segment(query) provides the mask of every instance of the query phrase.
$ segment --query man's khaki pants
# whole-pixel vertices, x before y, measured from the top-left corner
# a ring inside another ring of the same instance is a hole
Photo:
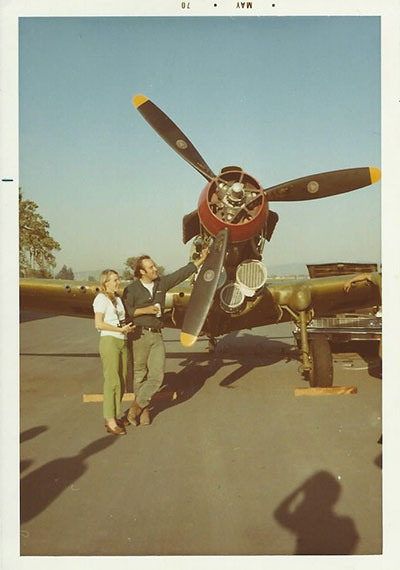
[[[133,341],[134,375],[134,391],[137,404],[142,408],[148,405],[151,398],[161,387],[164,375],[165,361],[165,348],[161,332],[153,332],[143,329],[139,338]]]

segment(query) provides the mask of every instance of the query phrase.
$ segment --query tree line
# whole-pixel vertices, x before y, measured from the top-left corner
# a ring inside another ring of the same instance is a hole
[[[54,270],[56,266],[56,261],[55,252],[60,251],[62,246],[50,235],[50,225],[38,211],[39,207],[35,202],[23,198],[21,189],[19,189],[19,271],[20,277],[48,278],[67,280],[74,280],[75,276],[72,268],[65,265],[53,276]],[[134,266],[139,256],[132,256],[125,261],[124,268],[121,276],[123,280],[130,280],[134,279]],[[164,267],[158,266],[160,275],[164,273]],[[96,281],[95,277],[91,275],[88,279],[90,281]]]

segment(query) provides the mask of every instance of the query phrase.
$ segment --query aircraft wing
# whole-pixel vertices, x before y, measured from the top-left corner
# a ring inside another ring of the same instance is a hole
[[[226,323],[222,332],[226,333],[230,330],[237,330],[293,320],[300,311],[312,311],[314,317],[331,316],[338,314],[381,305],[381,294],[380,287],[376,285],[379,279],[379,273],[371,273],[373,283],[367,281],[356,283],[349,292],[344,292],[344,284],[356,274],[343,275],[300,280],[279,280],[267,282],[262,292],[257,295],[253,300],[249,300],[245,309],[237,316],[231,319],[231,324],[229,330]]]
[[[344,284],[354,275],[341,275],[337,276],[298,280],[276,280],[268,282],[260,293],[247,301],[245,306],[238,315],[228,315],[220,310],[216,299],[209,313],[204,332],[217,336],[234,330],[247,329],[265,325],[294,320],[294,316],[303,310],[308,311],[312,310],[315,317],[332,315],[380,305],[381,301],[380,287],[370,282],[360,282],[354,285],[347,294],[344,290]],[[22,278],[20,282],[20,310],[34,311],[52,314],[89,318],[94,318],[92,303],[99,290],[98,285],[91,282],[85,282]],[[166,298],[165,326],[181,328],[186,308],[190,298],[191,287],[187,281],[168,291]],[[372,273],[372,281],[377,282],[380,274]]]
[[[20,278],[20,310],[38,312],[59,315],[80,317],[87,318],[94,318],[94,314],[92,306],[94,299],[100,290],[97,283],[81,281],[29,278]],[[171,309],[175,304],[185,306],[189,300],[191,288],[186,281],[168,292],[166,298],[166,309]],[[120,288],[119,293],[121,296],[126,283]]]
[[[58,315],[75,316],[79,317],[94,318],[94,314],[92,306],[93,301],[100,289],[96,283],[90,282],[83,282],[63,280],[46,279],[20,278],[20,310],[40,312]]]

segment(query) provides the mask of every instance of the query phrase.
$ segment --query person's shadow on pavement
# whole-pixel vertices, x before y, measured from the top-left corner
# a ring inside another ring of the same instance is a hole
[[[99,452],[114,443],[117,439],[107,436],[93,442],[81,450],[76,456],[59,458],[49,462],[28,474],[22,479],[20,484],[21,524],[26,523],[47,508],[61,493],[75,482],[87,469],[86,459]]]
[[[297,542],[294,554],[301,555],[309,555],[350,554],[354,553],[359,537],[352,518],[335,514],[333,508],[340,495],[341,486],[329,472],[321,471],[311,477],[285,499],[281,503],[274,512],[275,519],[284,527],[288,529],[297,536]]]

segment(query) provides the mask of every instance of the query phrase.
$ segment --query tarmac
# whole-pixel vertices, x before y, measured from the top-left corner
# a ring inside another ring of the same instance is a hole
[[[128,435],[119,438],[105,433],[101,402],[84,403],[84,395],[102,394],[102,369],[98,351],[98,335],[91,320],[77,318],[23,313],[20,329],[20,384],[21,556],[129,556],[216,555],[377,554],[382,553],[382,384],[377,347],[352,346],[334,354],[334,386],[357,386],[356,394],[297,397],[294,389],[308,386],[299,373],[299,356],[289,324],[272,325],[223,336],[213,354],[209,354],[206,339],[200,339],[192,349],[182,348],[177,330],[164,329],[167,358],[165,380],[161,393],[154,399],[151,426],[127,427]],[[131,402],[122,402],[123,411]]]

